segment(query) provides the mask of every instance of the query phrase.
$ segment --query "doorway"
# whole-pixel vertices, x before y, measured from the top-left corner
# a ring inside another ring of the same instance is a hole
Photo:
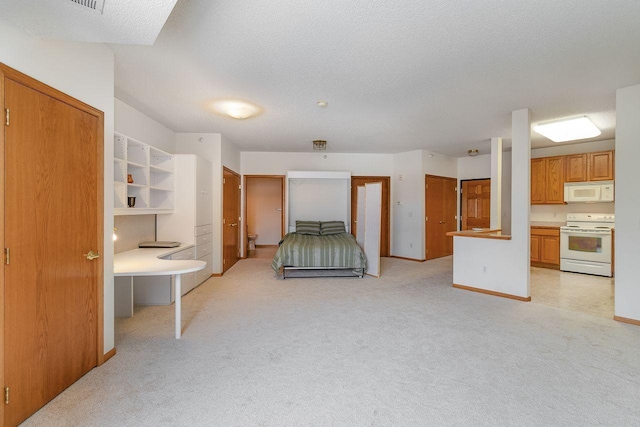
[[[225,167],[223,169],[223,274],[239,260],[240,254],[239,249],[240,245],[240,198],[240,176],[235,172]]]
[[[277,247],[284,234],[284,193],[285,177],[268,175],[244,175],[245,199],[245,232],[244,258],[251,254],[249,236],[255,236],[254,244],[256,249]]]
[[[473,180],[464,180],[461,184],[461,230],[468,230],[474,228],[490,228],[491,185],[491,179],[475,179]]]
[[[2,169],[0,191],[4,205],[0,212],[0,232],[5,250],[4,271],[0,278],[0,313],[0,338],[3,364],[0,369],[5,395],[3,425],[17,425],[23,421],[104,360],[103,343],[103,261],[96,256],[103,247],[103,156],[104,118],[103,113],[67,95],[0,64],[0,92],[4,108],[11,112],[0,134]]]
[[[446,232],[457,230],[457,179],[453,178],[429,175],[425,175],[425,209],[426,215],[425,220],[426,224],[425,229],[425,254],[427,260],[448,256],[453,254],[453,237],[446,236]]]
[[[350,230],[352,235],[356,236],[357,224],[357,186],[363,186],[367,183],[373,183],[380,182],[382,186],[381,230],[380,253],[380,257],[388,257],[390,253],[390,191],[390,177],[380,176],[355,176],[351,178],[351,221]]]

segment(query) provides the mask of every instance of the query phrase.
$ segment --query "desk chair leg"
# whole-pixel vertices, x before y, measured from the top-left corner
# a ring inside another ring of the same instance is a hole
[[[181,275],[179,274],[174,275],[175,301],[175,338],[180,340],[181,336]]]

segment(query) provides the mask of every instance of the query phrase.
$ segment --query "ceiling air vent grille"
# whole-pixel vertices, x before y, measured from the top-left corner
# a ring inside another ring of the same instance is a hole
[[[98,12],[102,14],[104,10],[105,0],[71,0],[72,2],[84,7],[88,8],[94,11]]]

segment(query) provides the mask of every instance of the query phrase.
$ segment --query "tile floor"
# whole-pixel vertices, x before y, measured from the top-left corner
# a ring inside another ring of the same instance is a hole
[[[576,273],[562,272],[558,270],[531,267],[530,288],[532,302],[565,309],[582,312],[612,319],[614,315],[614,279],[610,278]]]

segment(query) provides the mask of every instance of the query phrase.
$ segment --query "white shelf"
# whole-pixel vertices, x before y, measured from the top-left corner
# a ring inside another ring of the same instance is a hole
[[[174,179],[173,169],[174,157],[170,154],[144,143],[117,133],[114,136],[114,215],[125,215],[170,213],[174,211]],[[128,197],[135,197],[135,204],[133,208],[128,207]],[[133,183],[128,182],[128,175],[132,179]]]

